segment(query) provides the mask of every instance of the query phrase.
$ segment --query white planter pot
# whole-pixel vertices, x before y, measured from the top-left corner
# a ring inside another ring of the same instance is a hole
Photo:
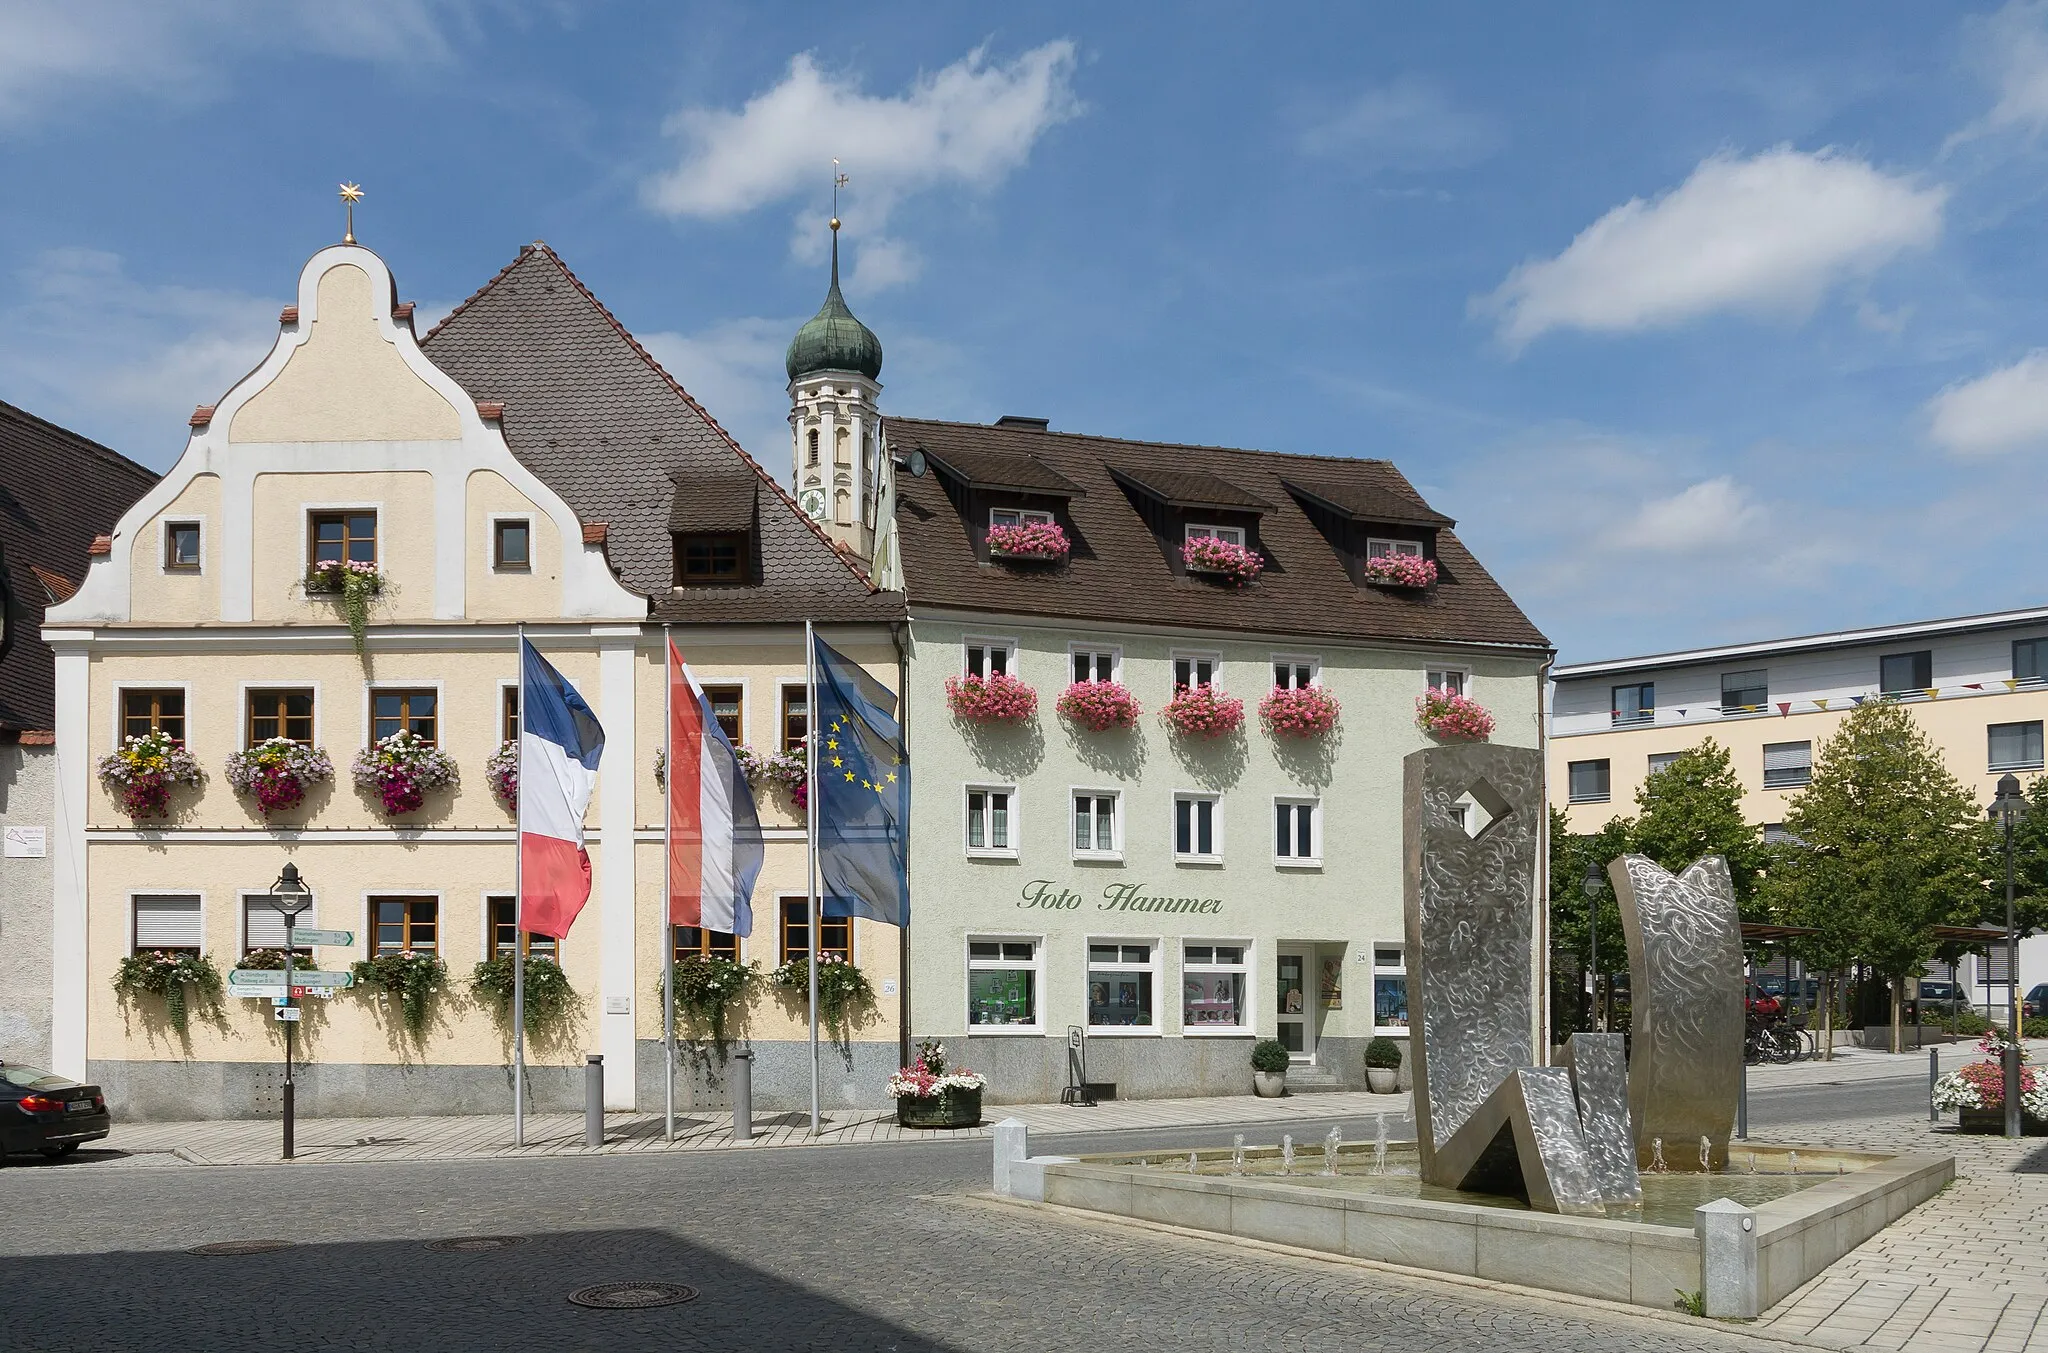
[[[1391,1068],[1378,1068],[1368,1067],[1366,1073],[1369,1087],[1372,1092],[1383,1094],[1395,1093],[1398,1088],[1398,1070]]]
[[[1285,1095],[1286,1072],[1265,1072],[1254,1070],[1255,1093],[1260,1097],[1275,1098]]]

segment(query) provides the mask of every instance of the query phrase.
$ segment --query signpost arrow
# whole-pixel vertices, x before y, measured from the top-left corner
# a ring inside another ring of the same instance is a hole
[[[305,928],[294,928],[292,933],[295,944],[310,946],[351,946],[355,940],[354,932],[342,930],[329,930]]]
[[[254,988],[277,988],[272,994],[283,994],[284,974],[281,969],[235,969],[229,971],[227,985],[232,993],[238,995],[251,994]],[[294,988],[348,988],[354,985],[353,973],[345,971],[334,972],[293,969],[292,980]]]
[[[296,1022],[302,1020],[302,1010],[297,1007],[277,1007],[274,1011],[275,1018],[279,1021]]]

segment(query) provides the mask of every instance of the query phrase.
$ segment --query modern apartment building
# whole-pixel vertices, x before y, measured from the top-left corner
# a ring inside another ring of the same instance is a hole
[[[1879,697],[1903,703],[1942,750],[1950,770],[1988,806],[1999,778],[2009,772],[2028,783],[2044,769],[2043,729],[2048,719],[2048,607],[1559,666],[1553,670],[1548,755],[1553,800],[1563,803],[1574,831],[1590,831],[1632,808],[1643,779],[1679,753],[1709,736],[1729,748],[1748,814],[1771,839],[1784,819],[1790,798],[1810,781],[1816,750],[1856,704]],[[1978,1004],[2004,1000],[2005,958],[2001,948],[1965,974]],[[2048,936],[2022,943],[2019,975],[2024,989],[2048,979]]]

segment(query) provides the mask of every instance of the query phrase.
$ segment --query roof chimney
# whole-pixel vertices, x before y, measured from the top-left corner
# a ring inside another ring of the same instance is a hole
[[[1011,415],[1003,415],[994,422],[995,427],[1027,431],[1044,432],[1048,430],[1049,422],[1048,418]]]

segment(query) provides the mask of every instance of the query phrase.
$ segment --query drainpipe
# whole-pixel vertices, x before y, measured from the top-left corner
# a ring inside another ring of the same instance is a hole
[[[911,1037],[910,968],[911,952],[910,929],[907,916],[905,925],[899,927],[899,1066],[908,1066],[911,1062]],[[910,761],[909,733],[910,729],[907,672],[907,621],[891,621],[890,634],[897,656],[897,715],[903,738],[905,760]],[[906,843],[906,876],[909,870],[909,856]]]
[[[1538,825],[1537,896],[1539,903],[1536,914],[1534,1030],[1537,1065],[1550,1066],[1553,1042],[1551,1023],[1551,926],[1550,809],[1547,746],[1547,692],[1555,653],[1547,654],[1539,668],[1536,695],[1537,747],[1540,759],[1541,812]]]

